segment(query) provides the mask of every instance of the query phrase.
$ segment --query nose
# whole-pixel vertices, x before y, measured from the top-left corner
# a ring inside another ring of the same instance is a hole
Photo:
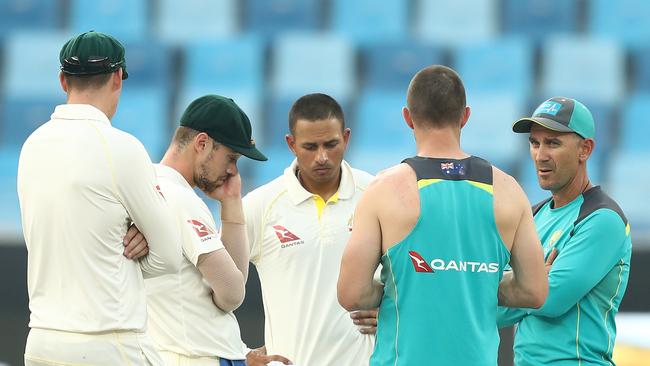
[[[318,150],[317,157],[317,162],[320,164],[324,164],[328,161],[328,157],[327,150],[323,148],[321,148]]]
[[[543,144],[539,144],[539,146],[533,147],[535,146],[531,146],[531,155],[534,161],[539,162],[549,161],[549,156],[547,150],[544,146]]]

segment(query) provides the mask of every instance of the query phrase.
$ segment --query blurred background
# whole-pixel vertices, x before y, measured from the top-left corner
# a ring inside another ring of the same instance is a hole
[[[538,187],[525,136],[511,133],[511,125],[517,118],[531,114],[535,106],[551,96],[562,95],[579,99],[592,111],[597,125],[596,150],[589,161],[589,174],[593,182],[601,185],[621,205],[631,224],[634,248],[630,281],[621,309],[615,358],[619,365],[650,365],[650,87],[650,0],[183,0],[0,0],[0,299],[0,365],[21,365],[27,329],[26,251],[22,237],[16,187],[18,153],[27,136],[48,119],[55,106],[66,101],[58,81],[59,49],[71,35],[93,29],[113,35],[125,45],[128,78],[113,124],[141,139],[155,163],[161,158],[184,108],[194,99],[209,92],[232,97],[250,116],[257,146],[271,158],[262,164],[241,158],[240,168],[247,192],[279,175],[292,159],[283,138],[287,130],[287,114],[292,102],[303,94],[320,91],[331,95],[343,105],[352,136],[347,158],[353,166],[374,173],[414,153],[413,137],[401,118],[408,83],[415,72],[429,64],[445,64],[457,70],[464,81],[473,113],[460,141],[467,151],[485,158],[517,178],[534,204],[547,196]],[[252,271],[246,303],[237,311],[245,341],[252,347],[263,343],[263,319],[258,279]],[[504,331],[499,365],[511,365],[511,329]],[[208,201],[215,213],[219,207]]]

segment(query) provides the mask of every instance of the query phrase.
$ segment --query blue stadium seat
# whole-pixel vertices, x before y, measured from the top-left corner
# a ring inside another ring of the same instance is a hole
[[[70,0],[70,28],[73,33],[79,33],[93,30],[109,34],[113,36],[122,42],[133,40],[141,40],[145,38],[149,29],[148,21],[150,12],[148,0],[95,0],[91,1],[83,0]]]
[[[332,24],[330,28],[339,33],[352,39],[358,44],[362,44],[391,41],[396,41],[403,40],[408,34],[408,3],[401,0],[383,0],[380,7],[375,0],[360,0],[356,1],[338,0],[334,0],[332,6]]]
[[[321,17],[323,4],[321,0],[245,0],[243,5],[244,15],[244,26],[246,30],[254,32],[264,36],[273,37],[281,33],[289,31],[308,31],[317,30],[321,24]]]
[[[604,101],[615,103],[621,99],[625,91],[625,54],[620,45],[612,41],[593,38],[575,37],[557,37],[546,40],[542,53],[542,87],[543,95],[562,95],[572,97],[580,100],[585,99],[593,102]]]
[[[65,95],[62,94],[59,98],[39,98],[17,97],[5,97],[2,101],[0,131],[0,145],[7,147],[20,148],[28,136],[41,125],[49,120],[54,110],[56,105],[65,103]]]
[[[590,111],[594,119],[596,131],[595,137],[596,145],[595,150],[591,156],[604,162],[609,155],[613,147],[616,142],[614,137],[618,135],[618,124],[616,118],[614,105],[603,102],[592,102],[588,100],[580,100]]]
[[[453,1],[443,0],[420,0],[414,3],[415,24],[415,34],[422,39],[451,46],[463,43],[486,40],[496,36],[498,30],[497,13],[497,0],[457,0]]]
[[[365,89],[388,90],[398,91],[405,93],[409,83],[414,74],[422,68],[432,64],[439,64],[443,63],[444,57],[444,53],[442,49],[419,42],[384,42],[366,47],[362,50],[362,69]]]
[[[643,0],[621,0],[617,1],[599,0],[593,0],[589,2],[589,31],[595,36],[612,38],[629,46],[645,46],[650,38],[650,2]]]
[[[650,152],[646,151],[644,152],[630,153],[619,153],[614,155],[610,161],[610,167],[609,182],[605,189],[611,196],[621,207],[629,221],[633,232],[642,232],[650,233],[650,215],[648,215],[648,202],[650,202],[650,171],[647,167],[650,160]]]
[[[405,158],[415,155],[415,142],[412,131],[407,126],[402,115],[402,109],[406,104],[406,91],[368,91],[360,96],[358,101],[354,120],[350,123],[352,131],[349,148],[349,160],[353,166],[367,171],[374,174],[390,166],[397,164]]]
[[[159,0],[157,4],[157,13],[155,11],[154,34],[167,43],[176,45],[194,41],[205,41],[232,36],[236,31],[238,26],[237,5],[237,0],[186,0],[182,1],[172,0]]]
[[[260,147],[261,151],[268,157],[268,161],[262,162],[252,162],[253,168],[253,179],[248,187],[249,191],[269,182],[279,176],[283,174],[284,170],[288,167],[295,158],[286,144],[283,146],[272,147],[270,148]]]
[[[492,93],[488,94],[474,94],[469,96],[467,102],[471,109],[470,117],[461,134],[461,147],[470,154],[478,156],[489,161],[496,166],[511,174],[518,159],[526,149],[527,137],[512,132],[511,127],[514,122],[523,115],[523,104],[521,96],[513,94],[501,94]]]
[[[623,107],[621,112],[620,137],[619,149],[624,152],[629,153],[650,153],[650,145],[649,141],[650,133],[650,123],[647,122],[650,115],[650,92],[643,94],[635,94],[630,97]]]
[[[533,59],[533,49],[531,44],[521,38],[502,38],[497,40],[466,45],[462,45],[455,49],[454,59],[455,68],[462,77],[465,87],[470,93],[511,93],[524,97],[528,96],[533,89],[534,66]]]
[[[55,32],[19,32],[11,34],[6,40],[4,56],[3,79],[3,94],[12,97],[29,97],[34,98],[61,97],[65,95],[60,85],[58,76],[60,64],[58,56],[62,46],[70,37],[64,34]]]
[[[650,46],[646,46],[631,51],[632,70],[631,71],[634,76],[632,81],[634,90],[640,92],[650,93]]]
[[[536,41],[542,40],[550,35],[561,34],[567,34],[575,32],[578,26],[579,4],[579,0],[503,0],[503,27],[505,32],[514,35],[522,35]]]
[[[183,72],[183,88],[191,89],[238,90],[261,93],[264,89],[264,50],[260,41],[254,37],[242,37],[209,42],[191,43],[185,50],[185,62]]]
[[[266,106],[266,120],[264,134],[265,145],[271,148],[281,148],[286,147],[285,136],[289,132],[288,121],[288,116],[290,108],[295,100],[287,98],[277,98],[267,101]]]
[[[3,202],[0,206],[0,238],[5,238],[11,240],[20,239],[22,231],[21,224],[20,208],[17,193],[17,186],[16,182],[19,154],[19,150],[15,147],[2,147],[0,150],[0,202]]]
[[[123,90],[118,107],[117,112],[112,121],[113,126],[131,134],[140,140],[147,150],[153,162],[158,162],[164,153],[170,140],[171,134],[168,121],[168,109],[169,101],[165,91],[157,89],[132,88]]]
[[[291,99],[312,92],[321,92],[329,94],[340,102],[347,100],[354,93],[355,79],[355,56],[354,49],[346,39],[330,34],[291,33],[279,36],[273,50],[273,68],[271,73],[272,83],[272,96]]]
[[[61,14],[63,10],[62,0],[4,0],[0,2],[0,39],[4,38],[13,31],[38,30],[49,30],[58,28],[61,24]]]
[[[129,77],[122,86],[126,89],[135,88],[159,88],[166,91],[171,91],[172,87],[173,74],[172,67],[172,56],[169,47],[154,40],[142,41],[124,43],[126,51],[126,61]]]

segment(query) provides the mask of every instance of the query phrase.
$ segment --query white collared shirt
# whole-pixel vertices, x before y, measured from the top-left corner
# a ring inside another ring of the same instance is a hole
[[[212,214],[204,202],[195,192],[184,177],[175,169],[158,163],[155,168],[161,190],[182,223],[182,234],[183,260],[179,272],[145,280],[149,315],[149,334],[159,350],[169,351],[192,357],[219,357],[233,360],[245,358],[237,320],[232,312],[224,312],[213,303],[212,290],[196,266],[199,255],[224,249]]]
[[[28,251],[28,286],[31,327],[84,333],[117,330],[131,330],[144,331],[146,327],[146,307],[143,272],[153,276],[176,270],[180,264],[179,226],[164,200],[157,190],[153,166],[142,144],[133,136],[112,127],[106,115],[93,106],[78,104],[58,105],[49,121],[32,133],[23,145],[19,162],[17,182],[24,236]],[[149,241],[149,254],[140,261],[124,258],[123,238],[132,220]]]
[[[296,177],[297,162],[295,160],[281,176],[248,194],[244,199],[248,238],[251,243],[251,262],[256,266],[260,279],[265,311],[265,343],[268,354],[279,354],[287,357],[297,364],[313,366],[326,365],[367,365],[374,345],[374,336],[361,334],[350,318],[349,313],[338,304],[336,289],[342,254],[350,234],[354,209],[364,189],[373,178],[370,174],[351,168],[347,162],[341,162],[342,174],[338,192],[322,207],[322,199],[304,189]]]

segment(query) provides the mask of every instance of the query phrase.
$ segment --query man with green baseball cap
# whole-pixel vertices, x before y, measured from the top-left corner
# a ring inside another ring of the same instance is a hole
[[[18,188],[25,240],[28,250],[28,285],[31,328],[25,349],[25,365],[162,365],[161,360],[147,334],[147,312],[143,276],[153,277],[177,271],[181,264],[180,225],[158,190],[153,165],[143,145],[134,137],[113,127],[110,121],[116,111],[122,89],[123,80],[127,78],[124,47],[112,36],[92,31],[73,36],[62,48],[60,54],[61,71],[59,77],[62,88],[67,94],[67,103],[56,107],[50,119],[29,136],[22,148],[18,172]],[[125,235],[130,238],[129,245],[123,245]]]
[[[593,186],[587,174],[587,161],[594,148],[594,120],[588,109],[574,98],[554,97],[542,103],[531,116],[514,122],[513,131],[519,133],[529,133],[530,152],[541,188],[550,191],[552,196],[533,207],[534,220],[547,262],[549,281],[549,292],[545,303],[539,310],[500,308],[497,320],[500,327],[518,324],[514,345],[515,365],[563,365],[568,364],[611,365],[616,333],[615,316],[625,292],[629,274],[631,253],[630,227],[620,207],[598,186]]]
[[[238,158],[242,155],[261,161],[268,159],[255,147],[249,118],[232,99],[217,95],[205,95],[191,102],[182,115],[180,123],[160,164],[155,167],[161,191],[178,215],[182,228],[182,264],[179,272],[144,282],[148,291],[149,331],[166,365],[216,365],[245,366],[244,346],[241,340],[238,322],[232,312],[243,302],[248,271],[249,247],[245,227],[241,193],[241,180],[237,166]],[[194,191],[197,186],[207,197],[220,201],[221,215],[220,231],[208,207]]]

